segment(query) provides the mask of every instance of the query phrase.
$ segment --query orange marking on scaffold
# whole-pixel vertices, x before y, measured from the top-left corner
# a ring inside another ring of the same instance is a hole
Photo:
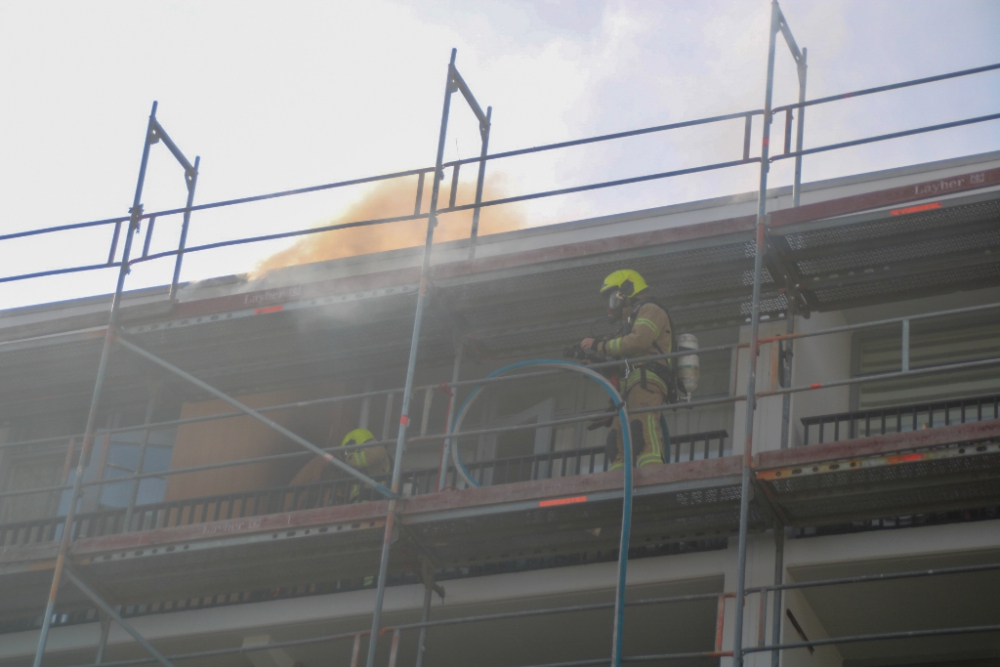
[[[255,315],[259,314],[263,314],[282,311],[285,307],[282,305],[276,305],[278,306],[273,306],[258,308],[253,311]]]
[[[930,210],[939,209],[943,206],[941,202],[935,202],[896,209],[890,211],[890,216],[896,216],[920,212]]]
[[[539,501],[538,506],[543,507],[559,506],[564,505],[580,503],[587,501],[587,496],[575,496],[577,497],[572,497],[548,500]]]
[[[886,457],[886,461],[891,464],[897,463],[919,461],[925,459],[925,454],[919,453],[912,453],[908,454],[896,455]]]

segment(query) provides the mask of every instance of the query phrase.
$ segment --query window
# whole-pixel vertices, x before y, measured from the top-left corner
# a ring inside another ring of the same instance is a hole
[[[41,487],[57,486],[61,484],[66,456],[65,445],[59,448],[48,448],[41,452],[7,452],[4,458],[2,468],[3,475],[0,486],[6,493]],[[10,523],[35,520],[52,516],[58,504],[59,491],[40,493],[7,497],[0,499],[0,523]]]
[[[176,429],[151,430],[147,441],[143,429],[109,434],[98,433],[93,446],[89,463],[84,471],[83,482],[99,479],[112,479],[131,476],[135,474],[164,471],[170,468]],[[81,511],[128,507],[135,480],[83,488]],[[136,499],[136,505],[152,504],[163,500],[166,487],[166,477],[151,477],[139,480]],[[68,508],[71,490],[66,490],[60,499],[58,513],[63,516]],[[74,483],[76,472],[74,468],[69,474],[68,484]],[[140,470],[139,459],[143,458]],[[143,442],[146,450],[143,456]]]
[[[854,403],[859,410],[1000,393],[1000,377],[995,366],[947,373],[942,373],[863,384],[855,389]],[[1000,357],[1000,324],[978,320],[953,320],[946,322],[938,320],[916,321],[911,324],[910,345],[910,369],[946,364]],[[867,375],[901,370],[901,328],[894,327],[890,330],[859,333],[855,340],[855,375]]]
[[[532,459],[533,455],[546,454],[552,449],[552,427],[516,430],[484,435],[479,442],[477,457],[479,461],[500,460],[493,468],[484,470],[482,484],[487,485],[531,480],[540,477],[548,477],[547,469],[542,470],[540,466],[548,466],[543,462],[537,462]],[[492,426],[498,427],[522,425],[552,421],[556,400],[549,398],[519,413],[495,420]]]

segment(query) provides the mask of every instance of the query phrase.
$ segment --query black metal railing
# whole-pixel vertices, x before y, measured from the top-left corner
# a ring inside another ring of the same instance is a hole
[[[713,458],[721,458],[732,452],[727,442],[729,435],[725,430],[708,432],[677,436],[671,436],[670,449],[671,458],[666,462],[671,463],[708,459]]]
[[[802,418],[804,430],[803,445],[832,442],[848,439],[945,426],[953,424],[974,422],[1000,418],[1000,394],[995,394],[966,398],[913,404]]]
[[[606,471],[611,463],[606,446],[557,451],[541,454],[504,458],[465,464],[472,478],[481,484],[490,485],[586,474]],[[671,463],[724,457],[729,450],[727,442],[729,433],[725,430],[672,436],[666,462]],[[453,468],[449,468],[446,479],[446,485],[456,485],[458,478]]]
[[[606,448],[602,446],[559,451],[541,454],[502,458],[486,461],[466,463],[466,467],[472,478],[481,484],[487,486],[509,483],[597,473],[606,471],[611,462],[606,460]],[[446,485],[457,486],[459,478],[454,468],[449,468],[446,480]]]
[[[74,539],[235,519],[382,499],[374,489],[349,477],[306,484],[190,498],[136,506],[126,527],[126,508],[115,508],[77,514],[73,523]],[[470,463],[466,466],[475,479],[485,486],[604,472],[610,464],[604,447],[589,447]],[[727,431],[716,431],[672,437],[670,462],[675,462],[723,457],[727,451]],[[64,517],[50,517],[43,519],[0,525],[0,546],[21,545],[60,540]],[[437,490],[438,468],[403,471],[401,491],[406,496],[423,495]],[[446,473],[446,486],[456,486],[455,470],[450,467]],[[388,477],[375,477],[378,482],[388,484]]]

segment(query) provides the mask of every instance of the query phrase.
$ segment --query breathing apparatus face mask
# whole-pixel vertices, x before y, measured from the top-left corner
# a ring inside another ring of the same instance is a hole
[[[622,295],[620,290],[613,289],[607,292],[608,297],[608,301],[607,305],[609,318],[616,320],[622,319],[624,309],[627,304],[628,299]]]

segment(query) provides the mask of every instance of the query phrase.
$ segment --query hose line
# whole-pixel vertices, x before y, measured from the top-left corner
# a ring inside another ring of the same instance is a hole
[[[608,379],[584,365],[571,361],[542,359],[518,362],[501,368],[489,374],[487,380],[529,367],[556,368],[574,372],[594,380],[608,393],[617,409],[621,427],[624,467],[624,486],[622,528],[619,552],[612,653],[612,667],[620,667],[622,663],[622,637],[627,566],[633,494],[632,451],[628,417],[625,404],[618,391]],[[455,416],[449,440],[453,460],[458,475],[471,487],[483,486],[473,478],[463,463],[457,441],[464,418],[480,394],[484,385],[477,385],[465,400]]]

